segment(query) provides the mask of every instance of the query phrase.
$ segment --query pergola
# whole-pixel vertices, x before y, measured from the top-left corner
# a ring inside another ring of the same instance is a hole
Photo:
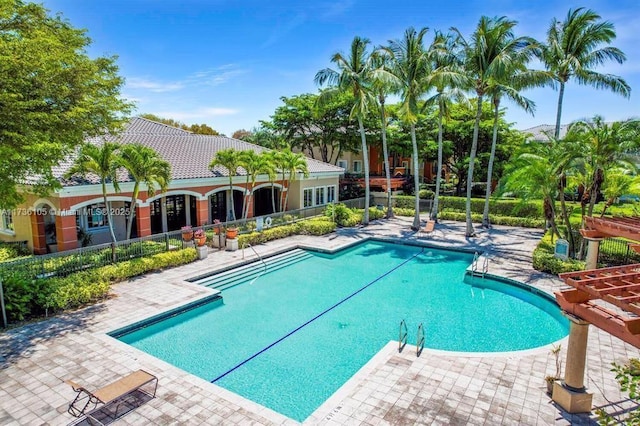
[[[557,301],[570,320],[570,331],[564,384],[555,383],[552,399],[570,413],[590,411],[591,407],[592,394],[587,392],[584,386],[584,373],[589,323],[640,349],[640,264],[596,269],[600,240],[609,237],[622,237],[635,241],[640,241],[640,218],[603,218],[585,217],[585,228],[579,231],[588,242],[586,270],[559,274],[559,276],[570,288],[555,293]],[[640,252],[640,244],[630,242],[629,246]]]

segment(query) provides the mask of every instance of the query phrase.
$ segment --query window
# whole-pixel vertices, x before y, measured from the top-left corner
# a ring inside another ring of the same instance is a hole
[[[362,173],[362,161],[358,160],[354,160],[356,161],[353,161],[353,172],[356,173]]]
[[[304,188],[303,201],[303,207],[312,207],[313,205],[313,188],[306,188],[305,190]]]
[[[346,170],[345,171],[346,173],[348,170],[348,162],[345,160],[338,160],[337,166],[342,168]]]
[[[8,231],[13,232],[14,228],[13,223],[12,211],[8,210],[3,210],[1,215],[0,218],[0,231]]]
[[[319,187],[315,188],[315,205],[321,205],[325,204],[325,192],[326,188],[324,187]]]
[[[104,203],[98,203],[87,206],[76,212],[76,225],[85,230],[101,228],[108,226],[108,218],[106,209]]]
[[[327,197],[326,202],[328,203],[332,203],[336,201],[336,186],[328,186],[327,189]]]

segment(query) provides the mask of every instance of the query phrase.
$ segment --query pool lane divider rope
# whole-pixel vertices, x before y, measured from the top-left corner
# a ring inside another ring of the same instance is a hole
[[[303,328],[337,307],[369,287],[416,258],[421,254],[424,253],[424,248],[421,248],[421,251],[399,264],[348,296],[325,310],[296,328],[277,340],[267,346],[261,350],[211,381],[209,382],[214,383],[221,379],[242,366],[279,343]]]

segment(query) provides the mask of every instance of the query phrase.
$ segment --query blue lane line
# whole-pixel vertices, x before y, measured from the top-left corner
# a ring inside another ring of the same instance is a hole
[[[406,264],[424,252],[424,247],[421,251],[385,273],[345,298],[296,328],[287,334],[240,363],[226,372],[211,381],[212,384],[221,379],[258,356],[293,334],[330,311],[353,297],[380,280]]]

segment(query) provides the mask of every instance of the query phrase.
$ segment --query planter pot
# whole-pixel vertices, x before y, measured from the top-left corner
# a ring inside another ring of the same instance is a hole
[[[238,233],[238,229],[233,228],[231,229],[227,229],[226,231],[226,235],[227,239],[234,239],[237,237]]]
[[[191,241],[193,237],[193,231],[187,231],[189,232],[184,232],[182,233],[182,237],[184,241]]]
[[[201,247],[205,245],[206,243],[206,236],[202,236],[204,237],[194,238],[196,243],[198,247]]]

